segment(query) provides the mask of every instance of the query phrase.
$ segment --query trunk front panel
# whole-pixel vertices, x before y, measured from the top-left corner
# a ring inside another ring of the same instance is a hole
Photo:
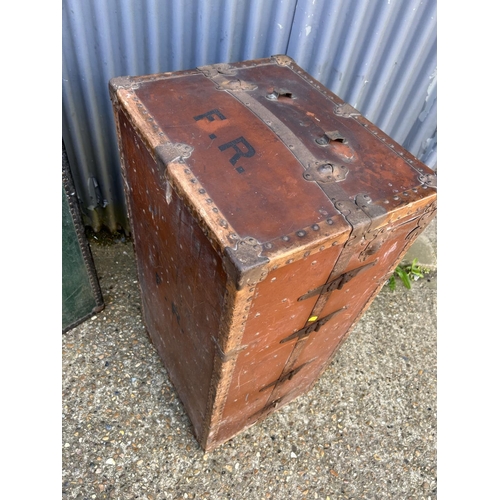
[[[280,377],[284,367],[294,348],[294,342],[280,343],[280,341],[304,326],[310,317],[312,307],[304,301],[298,301],[299,297],[311,289],[326,281],[342,249],[342,244],[333,246],[329,247],[322,251],[306,257],[298,256],[295,262],[270,272],[267,278],[256,286],[255,294],[249,310],[249,315],[242,340],[242,346],[247,346],[239,353],[222,419],[222,424],[218,438],[223,440],[233,434],[243,426],[248,425],[258,419],[262,410],[267,404],[270,391],[261,389]]]

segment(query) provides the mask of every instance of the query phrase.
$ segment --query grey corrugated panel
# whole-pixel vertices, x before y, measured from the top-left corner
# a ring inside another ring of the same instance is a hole
[[[433,168],[436,164],[432,148],[436,146],[432,139],[436,134],[436,112],[434,104],[436,100],[436,0],[356,0],[342,1],[320,0],[298,0],[288,52],[299,64],[343,99],[350,103],[388,134]]]
[[[436,132],[435,107],[435,0],[271,0],[106,0],[63,0],[63,135],[85,221],[98,231],[102,225],[113,231],[120,227],[128,228],[112,112],[107,85],[111,77],[175,71],[218,62],[232,62],[286,53],[333,91],[352,104],[393,137],[431,166],[435,165]]]
[[[194,68],[201,65],[266,57],[272,54],[286,52],[296,0],[269,1],[265,0],[191,0],[181,1],[147,0],[140,2],[133,0],[63,0],[63,134],[85,222],[97,231],[104,226],[114,231],[121,227],[128,228],[112,112],[108,91],[108,80],[116,76],[146,74]]]

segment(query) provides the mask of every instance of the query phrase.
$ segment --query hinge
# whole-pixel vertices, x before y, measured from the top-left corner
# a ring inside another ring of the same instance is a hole
[[[409,245],[414,240],[415,240],[418,235],[423,231],[433,217],[437,207],[435,202],[426,208],[424,212],[418,220],[416,227],[406,235],[405,239]]]
[[[281,340],[280,343],[285,343],[296,338],[300,340],[309,336],[311,333],[319,331],[322,326],[335,316],[346,309],[348,308],[345,306],[340,309],[318,320],[311,323],[305,327],[298,331]]]
[[[331,281],[313,290],[298,298],[298,302],[304,300],[316,295],[322,295],[331,292],[335,290],[340,290],[347,283],[361,272],[371,267],[377,263],[378,259],[374,260],[374,261],[359,267],[343,274]]]

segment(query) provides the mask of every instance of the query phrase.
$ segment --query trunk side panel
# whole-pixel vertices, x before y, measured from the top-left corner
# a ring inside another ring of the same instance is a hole
[[[158,166],[130,126],[126,124],[120,113],[120,126],[124,152],[125,184],[133,217],[133,232],[145,326],[165,365],[198,435],[200,435],[205,416],[215,350],[213,338],[217,339],[225,291],[226,276],[220,259],[182,201],[173,191],[170,205],[165,200],[165,181],[159,174]]]

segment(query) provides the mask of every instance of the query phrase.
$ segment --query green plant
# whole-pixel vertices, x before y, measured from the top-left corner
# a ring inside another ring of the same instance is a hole
[[[399,278],[407,289],[411,289],[411,282],[419,279],[424,277],[424,274],[430,272],[417,263],[416,257],[411,264],[403,265],[398,265],[395,270],[393,274],[388,281],[389,288],[394,291],[396,287],[396,278]]]

